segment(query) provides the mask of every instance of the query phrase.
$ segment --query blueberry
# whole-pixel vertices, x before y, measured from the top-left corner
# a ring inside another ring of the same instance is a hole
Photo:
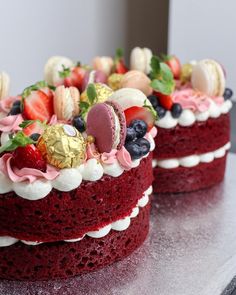
[[[182,110],[182,106],[178,103],[174,103],[172,106],[171,111],[172,117],[175,118],[179,118],[181,114],[183,109]]]
[[[14,105],[14,103],[8,115],[16,115],[21,113],[21,105]]]
[[[137,119],[132,121],[129,127],[131,127],[135,130],[136,134],[137,139],[138,138],[141,138],[146,134],[147,130],[147,126],[146,122],[145,122],[142,120]]]
[[[126,142],[128,142],[133,141],[136,137],[136,133],[134,129],[135,128],[129,127],[127,129],[126,138]]]
[[[163,107],[159,106],[157,106],[156,109],[157,115],[159,119],[161,119],[165,116],[166,112],[166,111]]]
[[[147,139],[143,138],[140,138],[135,142],[141,147],[142,153],[143,156],[147,154],[150,150],[150,143]]]
[[[30,137],[32,140],[37,141],[38,141],[38,140],[40,136],[41,135],[37,133],[33,133]]]
[[[17,107],[21,107],[21,101],[20,100],[16,100],[13,104],[12,106]]]
[[[125,147],[130,154],[132,160],[138,159],[142,157],[142,149],[140,145],[135,142],[129,142],[125,144]]]
[[[155,95],[151,95],[147,97],[148,99],[151,103],[154,109],[155,108],[159,105],[159,102],[156,96]]]
[[[229,88],[225,88],[225,90],[223,96],[225,100],[226,100],[230,99],[233,95],[233,91]]]
[[[85,131],[85,124],[83,118],[81,116],[77,116],[76,118],[75,116],[72,123],[75,128],[80,132],[81,132],[81,133]]]

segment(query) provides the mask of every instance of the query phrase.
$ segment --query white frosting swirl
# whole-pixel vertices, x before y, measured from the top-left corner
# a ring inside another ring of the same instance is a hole
[[[202,154],[196,155],[190,155],[185,157],[177,158],[166,159],[160,160],[154,159],[153,162],[153,168],[158,167],[156,166],[166,169],[172,169],[176,168],[180,166],[190,168],[196,166],[201,163],[209,163],[213,161],[214,159],[223,157],[230,148],[231,146],[230,142],[229,142],[222,147],[214,151]]]
[[[210,105],[209,110],[208,110],[204,112],[193,112],[192,110],[186,109],[183,110],[180,117],[177,119],[173,118],[170,111],[167,111],[164,117],[155,123],[157,127],[168,129],[176,127],[178,125],[186,127],[191,125],[198,121],[200,122],[208,120],[210,118],[218,118],[221,114],[225,114],[229,112],[232,107],[232,102],[229,100],[224,101],[222,105],[220,105],[216,104],[212,99]]]

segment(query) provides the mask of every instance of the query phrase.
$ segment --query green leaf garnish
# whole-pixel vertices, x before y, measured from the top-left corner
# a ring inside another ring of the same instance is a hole
[[[96,89],[94,85],[95,84],[89,84],[86,91],[87,93],[88,98],[91,105],[93,105],[97,98],[97,94]]]
[[[35,144],[36,142],[31,139],[32,138],[26,136],[22,131],[19,131],[15,136],[7,141],[6,144],[0,147],[0,153],[7,151],[12,151],[19,147],[24,147],[30,144]]]
[[[147,104],[147,99],[145,99],[143,107],[148,108],[146,109],[150,109],[149,110],[152,114],[155,119],[155,122],[158,118],[157,113],[155,109],[154,109],[152,105]]]
[[[117,48],[116,51],[115,55],[115,59],[116,61],[122,59],[124,55],[124,52],[122,48]]]
[[[84,118],[90,107],[90,104],[87,102],[81,101],[79,104],[81,116]]]
[[[35,122],[39,122],[38,123],[43,125],[47,123],[45,122],[43,123],[39,120],[25,120],[18,126],[21,127],[23,129],[35,123]]]
[[[64,78],[68,77],[70,75],[71,71],[71,69],[66,67],[64,66],[66,65],[62,65],[63,70],[61,71],[59,71],[59,77]]]
[[[79,61],[76,62],[76,67],[81,67],[81,62]]]
[[[160,61],[159,57],[155,56],[153,56],[150,63],[151,67],[151,71],[150,76],[152,80],[150,85],[155,91],[168,95],[172,93],[175,85],[172,71],[171,70],[166,64]]]
[[[160,61],[159,57],[155,56],[152,56],[150,64],[151,66],[151,70],[150,75],[152,79],[156,78],[160,73]]]

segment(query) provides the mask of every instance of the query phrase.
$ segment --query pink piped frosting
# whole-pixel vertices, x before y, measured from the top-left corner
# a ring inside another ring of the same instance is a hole
[[[174,103],[178,103],[181,104],[182,108],[185,109],[189,109],[193,111],[194,112],[203,112],[207,111],[210,107],[211,103],[211,99],[212,100],[217,104],[221,105],[224,101],[224,97],[211,97],[203,93],[194,90],[190,88],[186,88],[188,89],[178,90],[180,91],[175,91],[172,97]]]
[[[40,179],[52,180],[59,176],[59,173],[57,169],[49,165],[47,165],[47,170],[45,173],[39,170],[30,168],[25,168],[19,169],[11,165],[12,154],[8,153],[3,155],[0,159],[0,170],[3,174],[8,176],[15,183],[27,181],[30,183],[32,183],[37,180]]]
[[[11,108],[13,103],[16,101],[22,99],[18,96],[14,97],[8,97],[1,100],[0,101],[0,112],[7,113],[5,114],[9,113],[9,112]]]
[[[87,159],[91,159],[94,158],[103,163],[109,165],[111,165],[117,160],[122,167],[126,170],[128,170],[132,168],[132,161],[130,155],[124,146],[119,150],[114,149],[110,151],[112,152],[107,153],[105,152],[101,154],[98,152],[94,144],[95,143],[92,143],[87,145]]]
[[[24,120],[21,114],[17,114],[19,115],[14,115],[5,117],[1,119],[0,120],[0,131],[5,132],[13,132],[21,130],[21,128],[19,126]]]

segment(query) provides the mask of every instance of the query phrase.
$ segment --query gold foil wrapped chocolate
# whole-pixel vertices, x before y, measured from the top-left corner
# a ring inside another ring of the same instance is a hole
[[[95,88],[97,96],[97,98],[96,103],[100,103],[105,101],[113,94],[113,90],[111,88],[104,84],[100,83],[94,83]],[[87,102],[89,101],[88,98],[86,90],[81,94],[80,99],[80,101],[84,101]]]
[[[66,168],[76,167],[83,163],[85,159],[86,155],[86,142],[81,133],[79,133],[77,129],[70,125],[64,124],[55,124],[57,125],[47,127],[46,129],[40,138],[37,145],[38,148],[42,154],[43,158],[50,164],[56,167],[61,169]]]
[[[121,88],[121,81],[124,75],[122,74],[114,73],[108,77],[108,86],[114,91],[115,91]]]
[[[182,65],[180,79],[183,84],[189,82],[191,80],[191,76],[193,68],[193,65],[189,63]]]

